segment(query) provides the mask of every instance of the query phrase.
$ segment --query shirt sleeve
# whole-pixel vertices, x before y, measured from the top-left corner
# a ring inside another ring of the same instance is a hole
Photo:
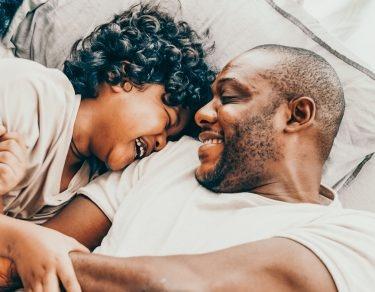
[[[287,238],[295,241],[303,245],[309,249],[324,263],[334,280],[338,291],[369,291],[375,287],[375,215],[369,212],[365,212],[347,209],[339,211],[332,212],[304,226],[294,228],[278,234],[277,236]]]
[[[125,198],[139,179],[141,175],[140,170],[138,166],[138,162],[134,162],[125,169],[126,170],[114,172],[109,171],[98,177],[82,188],[78,189],[77,193],[85,196],[98,206],[108,218],[112,222],[115,214],[121,203]]]

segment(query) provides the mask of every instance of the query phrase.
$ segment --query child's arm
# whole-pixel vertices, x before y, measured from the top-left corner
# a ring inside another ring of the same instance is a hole
[[[74,272],[71,261],[69,257],[69,252],[74,251],[88,252],[87,249],[72,238],[50,229],[36,225],[32,223],[11,218],[4,215],[0,215],[0,256],[9,258],[14,262],[18,273],[26,290],[34,291],[59,291],[59,279],[67,291],[80,291],[80,287]]]

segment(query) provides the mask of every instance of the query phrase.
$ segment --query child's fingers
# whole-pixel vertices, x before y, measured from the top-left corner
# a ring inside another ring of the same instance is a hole
[[[0,151],[0,165],[3,167],[8,166],[16,175],[17,169],[19,169],[19,165],[20,163],[15,155],[8,151]]]
[[[55,272],[49,272],[46,276],[43,283],[43,291],[59,292],[60,290],[59,285],[59,281],[57,276]]]
[[[6,133],[6,128],[2,125],[0,125],[0,137]]]
[[[74,270],[73,265],[69,257],[65,257],[60,263],[59,268],[57,271],[59,279],[67,292],[81,292],[81,288],[80,286]]]
[[[16,141],[22,148],[26,148],[26,145],[22,136],[22,135],[16,132],[9,132],[4,134],[1,136],[0,134],[0,142],[3,141],[8,140],[12,140],[12,139]]]
[[[9,152],[13,154],[18,160],[21,163],[23,163],[25,159],[26,155],[26,149],[21,146],[14,140],[6,140],[2,142],[0,142],[0,152]]]
[[[41,283],[39,282],[35,282],[35,280],[30,282],[23,279],[22,278],[22,283],[24,287],[25,292],[43,292],[43,288]]]
[[[5,194],[9,192],[14,186],[13,179],[14,175],[14,171],[8,165],[0,163],[0,197]]]
[[[43,292],[43,287],[41,283],[39,282],[35,282],[37,283],[33,283],[32,292]]]

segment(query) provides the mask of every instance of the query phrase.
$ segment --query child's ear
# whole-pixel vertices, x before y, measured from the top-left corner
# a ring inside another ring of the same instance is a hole
[[[300,130],[304,129],[312,125],[315,120],[316,110],[316,105],[314,100],[309,97],[304,96],[291,100],[288,105],[290,112],[290,118],[287,123],[285,131],[290,132],[296,132]]]
[[[133,84],[131,82],[127,81],[126,81],[121,85],[122,84],[115,85],[111,85],[113,91],[117,93],[119,93],[123,91],[128,92],[130,92],[133,88]]]
[[[124,83],[122,87],[125,92],[130,92],[133,88],[133,84],[131,82],[128,81],[124,82]]]

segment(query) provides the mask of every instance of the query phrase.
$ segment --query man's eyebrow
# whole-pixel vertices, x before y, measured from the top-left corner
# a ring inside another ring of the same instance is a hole
[[[251,92],[249,87],[241,83],[238,79],[231,77],[226,77],[228,78],[223,78],[218,80],[216,85],[216,89],[220,89],[221,88],[225,85],[227,84],[234,87],[242,93],[245,94],[250,94]]]

